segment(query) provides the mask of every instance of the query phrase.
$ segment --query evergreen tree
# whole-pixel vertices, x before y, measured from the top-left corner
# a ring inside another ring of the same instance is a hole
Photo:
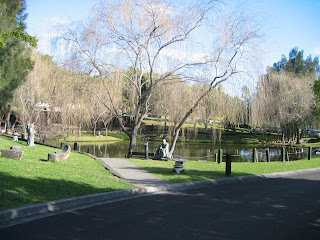
[[[303,50],[299,51],[297,47],[291,50],[289,54],[289,59],[287,60],[286,56],[282,55],[282,57],[280,61],[273,64],[272,70],[274,70],[280,73],[285,72],[290,72],[296,75],[301,76],[305,76],[307,73],[310,77],[317,78],[320,72],[319,59],[320,58],[316,57],[313,60],[310,54],[304,61],[304,52]]]
[[[294,48],[290,51],[289,55],[289,59],[287,64],[285,68],[286,71],[289,72],[295,73],[296,72],[297,62],[298,48]],[[300,55],[301,57],[301,54]]]
[[[1,0],[0,7],[0,62],[0,108],[3,113],[5,113],[6,129],[8,132],[8,126],[11,110],[11,101],[13,96],[13,92],[26,78],[29,70],[32,69],[31,52],[30,46],[36,46],[36,39],[30,36],[24,32],[26,26],[24,22],[27,16],[24,12],[26,8],[25,0]]]
[[[273,64],[273,69],[274,69],[278,72],[283,72],[286,68],[288,61],[285,55],[282,54],[282,57],[280,61],[276,63]]]

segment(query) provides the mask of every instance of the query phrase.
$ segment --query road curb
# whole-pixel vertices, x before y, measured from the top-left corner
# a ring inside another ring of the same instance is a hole
[[[311,168],[313,169],[296,170],[287,172],[273,173],[258,175],[250,175],[246,176],[225,178],[201,181],[166,185],[159,187],[152,187],[140,188],[104,193],[59,200],[45,203],[27,206],[1,211],[0,212],[0,228],[3,228],[15,225],[21,223],[49,216],[71,211],[112,202],[125,200],[165,191],[173,192],[209,186],[215,184],[226,184],[238,182],[253,181],[270,178],[285,177],[299,174],[303,174],[316,172],[320,172],[320,168]]]
[[[98,205],[105,203],[124,200],[136,197],[137,196],[142,196],[157,191],[157,189],[151,188],[138,188],[136,189],[132,189],[91,195],[76,197],[68,199],[64,199],[55,201],[27,206],[1,211],[0,212],[0,228],[1,228],[13,225],[32,220],[69,211],[93,206]]]

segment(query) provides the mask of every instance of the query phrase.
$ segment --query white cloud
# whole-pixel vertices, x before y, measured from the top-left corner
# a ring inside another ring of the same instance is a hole
[[[164,49],[161,53],[161,55],[180,61],[188,59],[193,61],[194,62],[198,62],[202,61],[207,57],[210,55],[205,53],[199,52],[190,53],[183,51],[177,50],[166,48],[168,49]]]
[[[180,60],[182,60],[186,58],[187,56],[188,55],[184,52],[177,50],[166,48],[161,51],[161,55],[175,59]]]
[[[59,36],[58,26],[70,24],[72,22],[71,21],[68,17],[64,16],[62,17],[54,17],[46,18],[40,23],[38,27],[36,36],[38,40],[38,50],[44,54],[54,55],[54,53],[52,47],[52,41]]]
[[[320,55],[320,47],[316,48],[312,51],[316,54],[314,55]]]
[[[63,25],[70,24],[71,22],[69,18],[65,16],[63,17],[53,17],[46,19],[48,25],[52,27],[59,25]]]
[[[118,48],[112,47],[113,48],[108,48],[107,47],[106,52],[111,53],[125,53],[127,52],[123,50]]]

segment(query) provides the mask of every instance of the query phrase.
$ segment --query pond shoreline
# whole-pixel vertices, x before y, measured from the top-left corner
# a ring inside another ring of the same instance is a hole
[[[93,141],[87,141],[77,140],[73,140],[63,141],[66,142],[74,142],[72,143],[78,142],[85,143],[86,142],[90,143],[97,142],[115,142],[124,141],[121,139],[117,140],[102,140],[98,141],[100,140],[95,141],[91,140]]]

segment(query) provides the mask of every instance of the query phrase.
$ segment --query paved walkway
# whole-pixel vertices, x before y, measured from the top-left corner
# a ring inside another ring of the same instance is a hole
[[[145,171],[128,161],[122,159],[112,158],[98,158],[99,161],[109,170],[114,174],[130,184],[133,185],[137,187],[157,187],[169,185],[169,183]]]

